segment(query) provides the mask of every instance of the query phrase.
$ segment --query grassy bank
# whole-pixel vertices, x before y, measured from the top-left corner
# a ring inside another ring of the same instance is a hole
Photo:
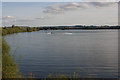
[[[4,36],[8,34],[10,34],[22,32],[26,32],[39,31],[39,27],[20,27],[12,25],[12,27],[3,27],[2,30],[2,36]]]
[[[1,41],[2,45],[1,43],[2,49],[2,78],[6,78],[4,79],[9,78],[22,78],[24,77],[20,74],[19,70],[19,67],[17,63],[15,62],[14,58],[11,54],[10,51],[10,47],[7,43],[2,37],[1,39],[0,37]],[[0,31],[2,30],[2,34],[1,32],[2,36],[8,35],[6,34],[10,34],[22,32],[26,32],[39,31],[39,28],[37,27],[20,27],[12,25],[12,27],[2,27],[2,29]]]
[[[14,59],[15,58],[11,56],[10,53],[10,47],[4,39],[2,39],[2,78],[22,78],[22,76],[20,75],[17,63],[15,63]]]

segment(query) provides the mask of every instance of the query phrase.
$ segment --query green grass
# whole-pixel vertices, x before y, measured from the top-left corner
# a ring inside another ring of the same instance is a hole
[[[2,28],[0,28],[0,59],[2,59]],[[2,60],[0,60],[0,80],[2,77]]]
[[[5,78],[22,78],[22,76],[19,72],[18,64],[16,63],[15,63],[14,59],[10,54],[10,47],[4,39],[2,41],[2,77]]]
[[[12,25],[14,26],[10,27],[3,27],[2,30],[2,35],[4,36],[8,34],[10,34],[22,32],[26,32],[39,31],[39,27],[20,27]]]
[[[17,63],[15,61],[13,56],[11,55],[10,54],[10,47],[7,43],[2,37],[3,36],[8,35],[6,34],[10,34],[22,32],[28,32],[37,31],[40,29],[37,27],[18,27],[13,25],[12,27],[5,27],[0,29],[0,38],[1,44],[0,42],[1,47],[0,45],[1,49],[0,47],[1,50],[0,50],[2,54],[1,56],[2,58],[2,62],[0,66],[2,67],[0,70],[0,72],[2,68],[2,77],[5,78],[22,78],[24,77],[20,74],[19,70],[19,67]]]

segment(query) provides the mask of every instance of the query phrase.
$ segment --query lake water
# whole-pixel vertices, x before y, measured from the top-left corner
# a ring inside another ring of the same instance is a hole
[[[8,43],[11,47],[11,54],[16,51],[16,57],[15,61],[18,62],[20,61],[19,68],[21,73],[26,75],[26,77],[31,76],[27,73],[29,72],[31,73],[37,78],[47,77],[50,73],[56,75],[60,74],[64,74],[68,76],[72,76],[75,74],[79,77],[84,77],[89,78],[87,77],[98,78],[114,78],[118,77],[118,30],[57,30],[51,31],[53,30],[49,30],[47,31],[27,32],[23,33],[13,34],[5,36],[5,38]],[[22,56],[21,61],[20,59],[21,55]]]

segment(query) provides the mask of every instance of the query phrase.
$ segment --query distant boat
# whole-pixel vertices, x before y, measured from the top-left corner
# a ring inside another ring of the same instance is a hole
[[[69,34],[70,35],[74,33],[63,33],[65,34]]]
[[[50,32],[46,34],[51,34],[51,32]]]
[[[46,34],[53,34],[53,32],[49,32]]]

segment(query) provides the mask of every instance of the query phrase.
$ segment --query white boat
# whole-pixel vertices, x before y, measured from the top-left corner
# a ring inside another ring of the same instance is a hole
[[[70,35],[74,33],[63,33],[65,34],[69,34]]]
[[[46,34],[51,34],[51,32],[50,32]]]
[[[49,32],[46,34],[53,34],[53,32]]]

